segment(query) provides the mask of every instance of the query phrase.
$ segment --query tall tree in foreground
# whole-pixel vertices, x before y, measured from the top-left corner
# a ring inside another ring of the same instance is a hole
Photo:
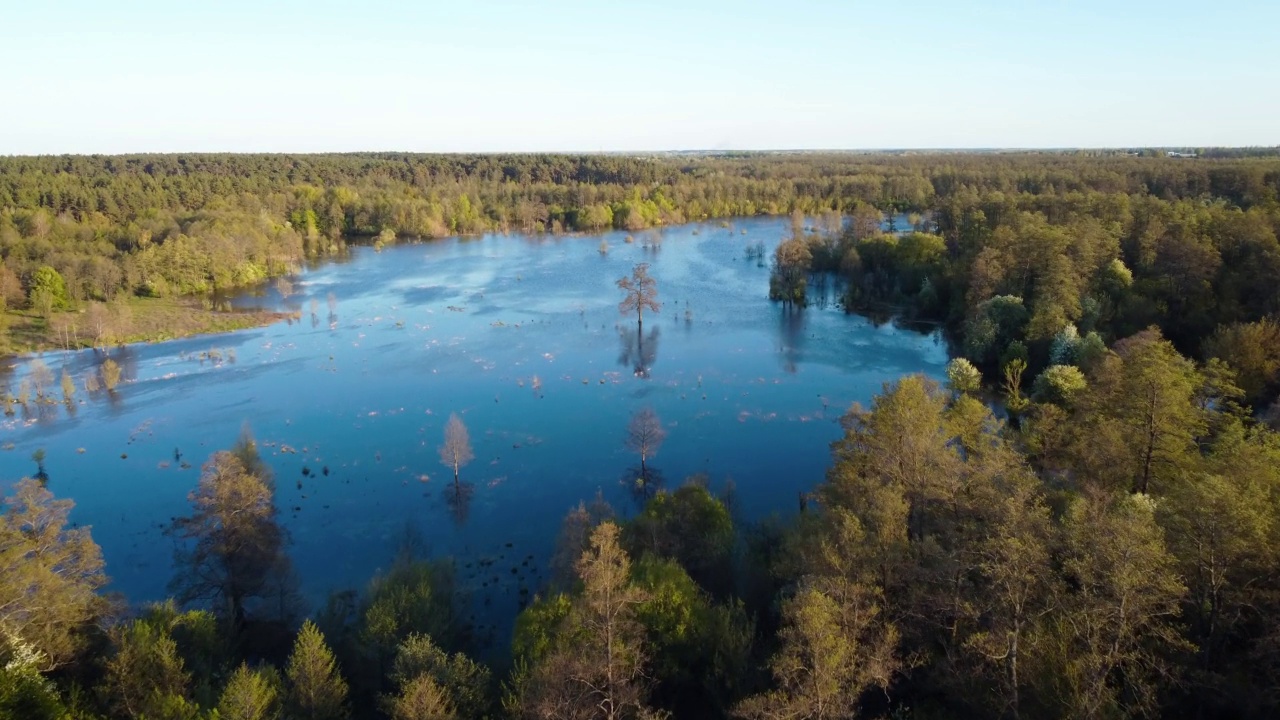
[[[348,687],[339,672],[337,663],[322,634],[316,626],[309,620],[303,624],[288,662],[286,673],[290,686],[288,702],[291,717],[301,720],[340,720],[349,716],[346,707]]]
[[[172,632],[180,621],[177,617],[163,613],[150,614],[112,629],[110,634],[114,653],[106,663],[104,676],[100,691],[108,706],[120,717],[183,720],[198,717],[199,708],[191,699],[192,674],[188,669]]]
[[[220,697],[217,708],[217,720],[275,720],[280,717],[279,702],[279,677],[277,671],[270,667],[266,670],[252,669],[246,664],[241,664],[230,677]]]
[[[635,265],[630,277],[624,276],[615,283],[625,294],[624,298],[619,305],[619,312],[626,315],[634,311],[637,315],[638,326],[642,328],[644,310],[648,309],[655,313],[660,312],[661,305],[657,300],[656,280],[648,275],[649,263],[640,263]]]
[[[409,636],[398,648],[392,676],[400,690],[399,694],[389,699],[392,717],[397,719],[414,720],[430,718],[479,718],[488,716],[490,708],[489,688],[491,681],[490,671],[461,653],[448,654],[434,643],[429,636],[416,633]]]
[[[175,550],[175,564],[178,570],[170,585],[181,603],[208,601],[227,616],[238,629],[246,622],[246,604],[250,599],[264,597],[272,592],[274,579],[288,574],[287,559],[283,552],[284,534],[277,521],[277,511],[269,484],[259,476],[249,471],[240,457],[230,452],[222,451],[214,454],[204,466],[198,487],[189,497],[194,509],[193,515],[175,519],[167,531],[181,542]]]
[[[781,647],[769,664],[778,686],[777,690],[747,699],[734,712],[740,717],[764,720],[788,720],[795,717],[821,720],[857,717],[860,694],[872,687],[886,687],[901,664],[894,654],[898,637],[896,627],[881,616],[878,592],[866,586],[833,577],[812,580],[782,607],[784,626],[780,633]]]
[[[453,412],[447,422],[444,433],[444,443],[440,446],[439,451],[442,463],[453,469],[455,490],[460,492],[459,469],[474,459],[474,455],[466,426],[457,414]]]
[[[1062,663],[1056,683],[1059,706],[1071,717],[1095,718],[1150,714],[1155,708],[1160,681],[1171,674],[1171,652],[1185,647],[1173,623],[1186,589],[1178,576],[1175,558],[1167,550],[1163,534],[1155,519],[1155,502],[1147,495],[1080,497],[1069,507],[1064,523],[1066,551],[1062,567],[1075,591],[1066,601],[1059,631],[1066,650],[1058,660]]]
[[[103,602],[96,592],[106,583],[100,549],[93,541],[88,528],[67,529],[67,521],[73,502],[57,499],[36,480],[26,479],[18,483],[12,496],[3,499],[0,521],[0,660],[20,646],[30,648],[38,657],[33,664],[40,671],[52,670],[72,660],[83,643],[82,631],[103,611]]]
[[[1166,493],[1194,468],[1197,458],[1197,441],[1207,430],[1205,415],[1193,401],[1204,380],[1193,364],[1181,356],[1156,328],[1151,328],[1115,344],[1116,354],[1106,357],[1090,376],[1090,390],[1080,397],[1084,415],[1075,426],[1078,431],[1076,463],[1087,477],[1102,479],[1105,485],[1118,489],[1126,484],[1131,491]]]
[[[582,594],[574,599],[550,636],[550,647],[544,648],[541,657],[519,659],[533,662],[533,667],[516,681],[517,695],[513,703],[519,716],[527,718],[569,718],[619,720],[654,716],[645,703],[647,691],[643,670],[645,662],[644,632],[635,615],[646,595],[630,581],[631,562],[619,543],[619,527],[611,522],[603,522],[591,535],[591,546],[578,560],[577,571],[582,584]]]

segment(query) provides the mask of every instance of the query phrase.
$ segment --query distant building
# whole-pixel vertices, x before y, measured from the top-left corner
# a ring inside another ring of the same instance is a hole
[[[1197,153],[1193,152],[1166,151],[1167,157],[1176,158],[1193,158],[1197,157]]]

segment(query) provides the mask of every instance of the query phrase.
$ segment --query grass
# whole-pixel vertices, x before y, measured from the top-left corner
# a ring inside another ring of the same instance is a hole
[[[220,333],[262,326],[297,316],[293,313],[257,311],[216,311],[204,308],[196,301],[180,298],[130,298],[129,305],[131,318],[129,331],[117,343],[157,342],[198,335]],[[9,311],[2,317],[7,330],[0,338],[0,357],[49,350],[87,348],[93,345],[92,332],[87,328],[81,311],[71,311],[60,315],[73,317],[75,329],[69,341],[61,336],[37,313],[26,311]]]

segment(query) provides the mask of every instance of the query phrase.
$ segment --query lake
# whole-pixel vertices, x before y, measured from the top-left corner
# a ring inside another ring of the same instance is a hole
[[[301,309],[301,320],[233,333],[112,350],[126,377],[113,398],[79,389],[74,413],[59,404],[34,417],[6,418],[0,430],[0,485],[37,472],[31,453],[43,447],[50,490],[77,503],[72,519],[91,528],[106,557],[112,587],[134,603],[165,598],[173,546],[162,530],[172,517],[189,512],[187,497],[210,453],[232,446],[247,421],[276,474],[281,518],[292,538],[291,555],[313,609],[333,589],[361,587],[391,559],[406,527],[414,527],[433,554],[457,557],[460,581],[489,627],[507,628],[517,609],[518,587],[538,587],[565,511],[599,491],[625,516],[638,508],[627,479],[639,459],[623,445],[629,417],[645,406],[659,414],[668,437],[650,464],[673,486],[695,473],[707,473],[716,492],[731,478],[736,486],[736,512],[744,520],[797,512],[798,494],[822,481],[841,413],[854,401],[868,402],[884,383],[911,372],[941,377],[948,355],[943,338],[847,315],[834,302],[790,312],[767,300],[769,269],[743,257],[746,246],[763,241],[768,255],[787,232],[787,219],[749,219],[638,232],[585,236],[490,236],[375,249],[356,246],[348,260],[307,270],[294,279],[293,294],[282,298],[276,288],[237,296],[235,305]],[[458,413],[470,431],[476,459],[461,470],[473,493],[462,509],[447,500],[453,472],[441,464],[438,449],[449,413]],[[638,335],[634,317],[619,316],[616,281],[639,262],[649,262],[663,306]],[[94,351],[41,355],[57,375],[64,366],[79,378],[102,361]],[[463,566],[477,558],[498,558],[496,583]],[[10,379],[15,387],[25,368],[20,362]]]

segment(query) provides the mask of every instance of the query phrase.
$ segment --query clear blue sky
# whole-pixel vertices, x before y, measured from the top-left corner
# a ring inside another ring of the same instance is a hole
[[[828,148],[1280,145],[1280,0],[980,2],[933,2],[618,0],[250,2],[0,0],[0,62],[5,79],[0,101],[0,154],[166,151],[492,151]]]

